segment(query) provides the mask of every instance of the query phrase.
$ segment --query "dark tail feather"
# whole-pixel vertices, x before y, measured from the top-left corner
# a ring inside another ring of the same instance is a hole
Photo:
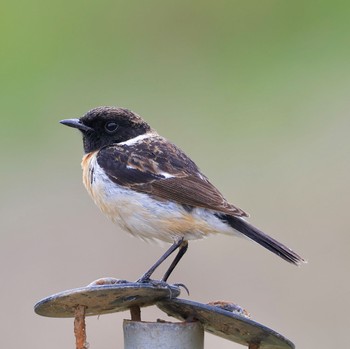
[[[221,215],[220,218],[225,221],[233,228],[241,233],[247,237],[253,240],[270,251],[274,253],[285,260],[295,265],[299,265],[306,262],[304,259],[290,249],[269,236],[257,228],[247,222],[243,219],[238,217],[227,215]]]

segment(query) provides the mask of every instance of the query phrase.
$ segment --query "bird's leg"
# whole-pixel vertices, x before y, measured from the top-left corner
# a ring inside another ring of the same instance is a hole
[[[183,256],[186,252],[188,248],[188,241],[184,241],[184,239],[179,246],[179,250],[173,261],[168,269],[164,275],[162,279],[162,281],[166,282],[172,272]]]
[[[145,282],[149,281],[151,276],[158,267],[163,262],[178,248],[180,248],[178,254],[165,275],[166,277],[165,281],[169,276],[172,271],[175,267],[178,262],[181,258],[185,251],[180,255],[181,247],[184,242],[187,244],[187,240],[186,242],[183,238],[174,242],[171,246],[157,261],[147,272],[142,275],[140,279],[137,280],[137,282]],[[176,263],[174,263],[176,259],[177,259]]]

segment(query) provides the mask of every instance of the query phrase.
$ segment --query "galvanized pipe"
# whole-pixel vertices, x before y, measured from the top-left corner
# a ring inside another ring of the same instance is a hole
[[[203,327],[200,322],[179,322],[175,323],[167,322],[148,322],[124,320],[123,326],[124,334],[124,349],[204,349],[204,332]]]

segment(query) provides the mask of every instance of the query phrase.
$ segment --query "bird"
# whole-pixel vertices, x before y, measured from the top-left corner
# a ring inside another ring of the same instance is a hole
[[[248,213],[227,201],[221,193],[201,171],[198,167],[180,148],[157,133],[142,117],[128,109],[119,107],[103,106],[92,109],[79,118],[60,120],[61,124],[77,129],[82,133],[84,155],[81,162],[84,185],[95,203],[112,221],[131,234],[147,241],[159,240],[171,244],[170,248],[136,281],[141,282],[149,282],[154,271],[174,252],[178,249],[177,254],[161,280],[165,283],[187,250],[189,241],[204,238],[210,235],[221,234],[245,237],[259,244],[291,264],[300,265],[306,261],[296,253],[247,221]]]

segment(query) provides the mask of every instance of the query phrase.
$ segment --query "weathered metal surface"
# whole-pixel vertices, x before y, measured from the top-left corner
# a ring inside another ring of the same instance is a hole
[[[36,313],[43,316],[63,318],[74,317],[74,313],[77,306],[81,305],[86,307],[86,316],[106,314],[109,313],[124,311],[136,306],[141,307],[150,306],[163,299],[171,299],[177,297],[180,293],[180,288],[177,286],[155,281],[150,283],[141,283],[129,282],[122,280],[118,280],[117,283],[106,283],[101,279],[85,287],[73,289],[61,292],[45,298],[37,303],[34,308]]]
[[[169,349],[203,349],[204,345],[204,333],[202,324],[198,321],[194,322],[178,322],[174,323],[164,322],[148,322],[124,320],[123,326],[124,334],[124,349],[152,349],[156,348]]]
[[[197,320],[201,322],[206,331],[231,341],[244,345],[261,349],[294,349],[294,344],[283,336],[269,328],[235,312],[231,312],[215,306],[195,302],[181,299],[172,299],[170,300],[163,300],[157,303],[158,307],[167,314],[181,320]]]

